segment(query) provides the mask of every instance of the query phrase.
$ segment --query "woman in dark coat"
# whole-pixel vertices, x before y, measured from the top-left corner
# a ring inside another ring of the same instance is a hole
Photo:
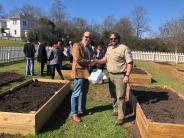
[[[47,62],[47,56],[46,47],[45,49],[46,44],[43,42],[37,42],[39,43],[38,54],[38,61],[40,64],[40,75],[43,76],[44,68],[44,67]]]

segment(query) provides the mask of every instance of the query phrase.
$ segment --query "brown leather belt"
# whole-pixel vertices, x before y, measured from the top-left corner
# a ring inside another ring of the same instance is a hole
[[[125,75],[127,73],[125,72],[116,72],[118,73],[109,72],[110,74],[115,75]]]

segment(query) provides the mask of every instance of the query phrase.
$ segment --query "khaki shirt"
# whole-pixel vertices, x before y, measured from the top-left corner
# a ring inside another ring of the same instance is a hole
[[[109,46],[106,53],[105,57],[107,61],[107,68],[108,72],[115,73],[122,73],[126,72],[126,68],[128,63],[132,62],[133,60],[132,56],[131,51],[126,45],[120,44],[121,45],[113,46]]]

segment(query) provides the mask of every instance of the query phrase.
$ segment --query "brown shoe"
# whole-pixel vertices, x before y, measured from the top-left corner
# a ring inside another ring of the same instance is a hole
[[[73,117],[72,115],[72,119],[76,122],[80,122],[81,120],[79,116],[78,115],[74,115]]]
[[[124,119],[119,119],[116,121],[116,125],[122,125],[124,123]]]
[[[111,116],[118,116],[118,112],[113,112],[112,111]]]

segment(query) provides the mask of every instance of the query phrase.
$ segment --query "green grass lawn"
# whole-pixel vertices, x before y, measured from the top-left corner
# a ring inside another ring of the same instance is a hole
[[[17,41],[11,40],[4,40],[0,39],[0,47],[4,46],[13,47],[22,47],[23,46],[25,42],[24,42],[20,40],[15,40]]]

